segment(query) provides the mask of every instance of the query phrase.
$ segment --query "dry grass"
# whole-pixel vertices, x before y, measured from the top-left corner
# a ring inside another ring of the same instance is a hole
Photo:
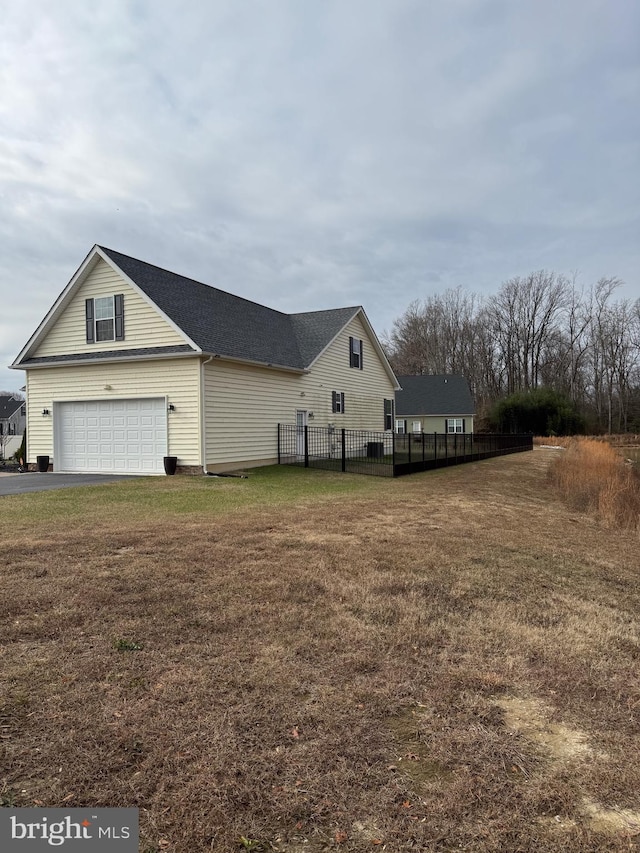
[[[640,755],[640,592],[636,536],[609,532],[556,500],[545,475],[554,451],[539,450],[388,482],[351,476],[347,492],[302,495],[275,505],[251,497],[252,480],[242,482],[250,508],[236,500],[222,511],[211,488],[209,509],[182,516],[171,508],[133,516],[115,505],[101,515],[98,496],[87,502],[87,517],[67,525],[44,505],[56,495],[21,498],[21,514],[37,505],[44,519],[37,527],[5,522],[1,639],[0,724],[0,797],[8,804],[139,806],[143,851],[204,851],[438,851],[582,853],[637,850],[640,830]],[[308,472],[309,484],[333,482],[322,472]],[[170,488],[190,488],[184,479]]]
[[[640,523],[640,478],[635,470],[610,444],[590,439],[573,439],[566,445],[566,452],[559,454],[550,469],[551,480],[560,493],[574,508],[592,513],[609,526],[637,530]]]
[[[624,433],[622,434],[608,434],[597,436],[586,436],[589,440],[608,444],[614,447],[636,447],[640,446],[640,435],[631,433]],[[557,446],[568,447],[573,440],[573,437],[563,436],[535,436],[533,442],[535,446]]]

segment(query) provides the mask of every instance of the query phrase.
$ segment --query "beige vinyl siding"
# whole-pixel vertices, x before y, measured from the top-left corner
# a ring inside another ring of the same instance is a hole
[[[315,425],[334,423],[337,427],[351,429],[384,430],[384,399],[394,399],[395,388],[388,374],[379,358],[360,318],[356,316],[342,331],[314,365],[310,376],[306,380],[315,399]],[[363,341],[363,370],[349,367],[349,340],[350,336]],[[333,414],[331,408],[331,390],[343,392],[345,396],[345,414]]]
[[[384,399],[394,399],[394,386],[376,353],[361,321],[356,317],[339,335],[308,373],[302,375],[217,360],[206,363],[204,381],[207,465],[212,469],[237,464],[265,464],[277,460],[277,423],[295,424],[297,409],[313,412],[313,419],[309,419],[309,426],[325,426],[332,422],[337,428],[362,429],[382,431],[384,427]],[[349,336],[363,340],[363,371],[349,367]],[[345,414],[332,413],[332,391],[344,392],[345,398]]]
[[[53,460],[53,408],[57,402],[70,401],[161,397],[166,395],[168,402],[173,403],[176,409],[167,415],[168,443],[168,454],[177,456],[179,465],[200,465],[200,416],[199,412],[200,358],[184,358],[162,360],[31,369],[27,373],[28,427],[28,462],[36,462],[36,455],[49,455]],[[43,409],[48,409],[51,415],[42,416]]]
[[[205,391],[206,451],[207,465],[212,468],[234,464],[269,463],[277,460],[277,426],[279,422],[295,423],[296,406],[305,400],[300,396],[303,389],[302,377],[284,372],[216,360],[205,365],[204,387]]]
[[[182,345],[187,342],[151,305],[103,260],[99,258],[97,262],[51,329],[32,356],[39,357],[54,355],[93,352],[104,350],[124,350],[132,348]],[[124,294],[124,324],[125,338],[121,341],[106,341],[90,344],[86,342],[85,299],[116,295]]]

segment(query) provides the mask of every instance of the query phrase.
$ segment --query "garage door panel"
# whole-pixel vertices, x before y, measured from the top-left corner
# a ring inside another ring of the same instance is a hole
[[[112,400],[57,403],[55,407],[55,443],[59,459],[55,460],[57,469],[63,471],[102,471],[130,473],[163,473],[163,458],[167,452],[167,430],[166,403],[164,398],[146,398],[133,400]]]

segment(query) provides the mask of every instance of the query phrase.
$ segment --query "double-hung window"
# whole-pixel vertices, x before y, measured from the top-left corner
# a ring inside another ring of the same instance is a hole
[[[345,409],[344,406],[345,406],[344,393],[339,391],[332,391],[332,412],[336,414],[344,414]]]
[[[363,369],[363,344],[362,340],[351,337],[349,339],[349,363],[351,368],[355,368],[361,370]]]
[[[124,340],[124,298],[122,294],[85,299],[86,337],[87,343],[96,343],[109,341]]]
[[[112,295],[107,297],[102,297],[94,299],[95,321],[95,342],[115,340],[115,320],[114,299]]]
[[[393,430],[394,412],[394,401],[390,399],[384,399],[384,429],[389,431]]]
[[[446,424],[447,422],[447,433],[464,433],[464,420],[461,418],[448,418]]]

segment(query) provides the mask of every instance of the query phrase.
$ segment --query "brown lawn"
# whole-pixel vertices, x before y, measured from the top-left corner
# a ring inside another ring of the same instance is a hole
[[[626,851],[640,849],[640,566],[638,534],[613,532],[558,502],[545,476],[554,450],[535,451],[391,481],[352,477],[352,491],[331,493],[340,475],[304,471],[311,488],[288,499],[216,504],[216,490],[253,488],[252,481],[207,481],[211,506],[130,512],[108,502],[120,486],[106,487],[87,503],[87,513],[65,513],[60,492],[14,499],[2,521],[3,553],[0,640],[0,802],[7,806],[135,806],[140,808],[141,851],[289,851],[545,851]],[[177,498],[190,487],[188,478],[145,484],[149,491],[171,488]],[[327,491],[313,490],[320,477]]]

